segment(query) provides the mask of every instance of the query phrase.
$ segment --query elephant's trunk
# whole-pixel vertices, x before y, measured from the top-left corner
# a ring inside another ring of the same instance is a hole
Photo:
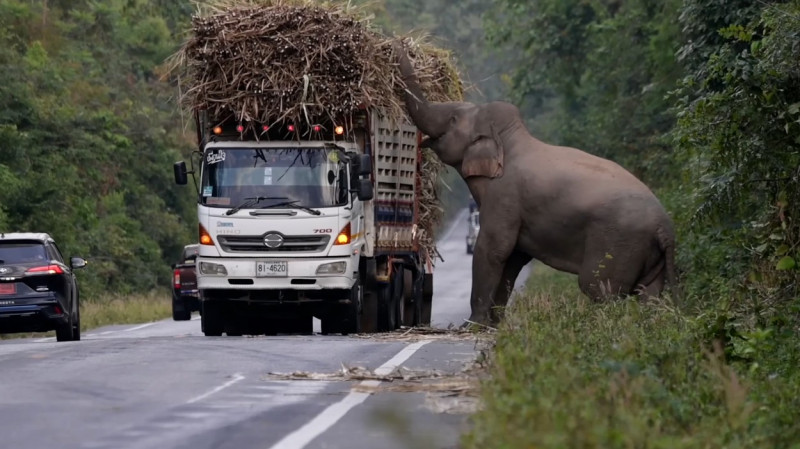
[[[450,118],[450,114],[440,109],[444,109],[443,104],[432,104],[427,101],[420,86],[411,63],[404,48],[396,44],[395,49],[399,57],[399,65],[402,78],[406,85],[404,96],[406,107],[411,119],[419,130],[431,137],[437,138],[445,133]]]

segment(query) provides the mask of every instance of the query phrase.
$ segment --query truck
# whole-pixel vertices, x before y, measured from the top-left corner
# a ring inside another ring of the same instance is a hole
[[[192,311],[199,311],[199,293],[196,280],[195,263],[198,252],[198,244],[190,244],[183,247],[181,261],[173,265],[172,313],[174,321],[183,321],[190,320]]]
[[[432,254],[420,244],[421,134],[407,119],[391,119],[380,109],[361,107],[346,116],[330,118],[317,123],[299,123],[277,119],[266,124],[210,117],[206,110],[194,110],[198,147],[189,163],[178,161],[173,167],[176,184],[186,185],[191,174],[197,191],[198,249],[196,268],[202,331],[206,336],[290,333],[312,334],[312,317],[320,318],[322,334],[343,334],[391,331],[401,326],[428,325],[431,319],[433,276]]]

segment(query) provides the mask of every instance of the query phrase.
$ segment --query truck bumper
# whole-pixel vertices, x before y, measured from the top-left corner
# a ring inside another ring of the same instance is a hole
[[[256,277],[256,262],[271,259],[255,258],[239,258],[235,259],[219,258],[197,258],[197,280],[199,290],[312,290],[335,289],[350,289],[357,278],[357,259],[349,257],[345,258],[296,258],[274,259],[287,262],[288,271],[286,276],[272,277]],[[346,266],[343,273],[334,275],[321,275],[316,273],[320,266],[337,262],[345,262]],[[203,262],[220,265],[224,268],[227,275],[203,273],[200,267]]]

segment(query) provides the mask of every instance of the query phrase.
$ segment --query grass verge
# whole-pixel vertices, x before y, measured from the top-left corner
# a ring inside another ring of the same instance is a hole
[[[740,361],[726,361],[726,349],[709,336],[709,313],[680,311],[665,303],[642,304],[634,300],[592,304],[579,293],[574,276],[558,273],[537,263],[526,294],[517,297],[500,329],[490,361],[490,376],[482,386],[483,409],[472,417],[473,427],[462,441],[465,448],[790,448],[800,448],[800,377],[797,373],[799,353],[796,334],[765,337],[752,347],[751,356]]]
[[[134,324],[155,321],[171,317],[171,294],[169,290],[154,290],[146,293],[135,295],[110,295],[94,298],[89,300],[82,298],[80,307],[82,332],[107,325],[122,324]],[[46,333],[28,333],[6,334],[0,335],[0,339],[31,337],[40,337],[55,336],[54,332]]]

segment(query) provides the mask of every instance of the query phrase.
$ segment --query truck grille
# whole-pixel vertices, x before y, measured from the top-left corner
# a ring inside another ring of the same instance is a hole
[[[283,240],[280,246],[272,248],[267,246],[264,241],[265,234],[260,236],[217,236],[218,240],[223,250],[227,252],[316,252],[323,251],[327,246],[330,239],[330,235],[283,236]],[[278,234],[276,233],[267,233],[270,234]]]

